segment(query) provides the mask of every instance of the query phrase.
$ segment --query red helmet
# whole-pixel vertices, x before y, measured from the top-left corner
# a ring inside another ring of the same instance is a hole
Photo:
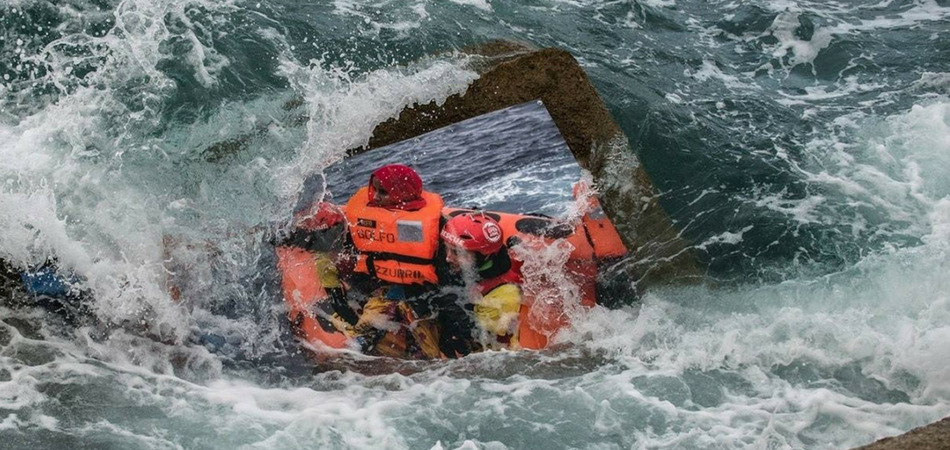
[[[345,216],[338,206],[328,202],[322,201],[315,206],[304,211],[296,217],[295,223],[296,227],[312,231],[325,230],[333,227],[345,221]]]
[[[466,213],[451,218],[445,225],[440,235],[447,245],[486,255],[490,255],[499,251],[503,246],[503,235],[501,227],[493,218],[477,213]]]

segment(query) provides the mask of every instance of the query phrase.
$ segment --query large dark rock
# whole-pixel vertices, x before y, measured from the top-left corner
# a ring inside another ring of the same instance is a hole
[[[901,435],[882,439],[876,442],[859,448],[854,450],[945,450],[950,449],[950,417],[923,427],[917,428]]]
[[[537,99],[542,100],[580,165],[593,174],[605,211],[615,224],[632,253],[629,268],[641,288],[674,282],[699,280],[702,272],[696,259],[657,200],[656,192],[644,166],[640,164],[625,135],[612,118],[583,69],[569,52],[559,49],[533,49],[521,44],[499,41],[466,50],[470,54],[481,55],[474,65],[481,75],[464,94],[451,96],[440,106],[434,102],[405,109],[399,116],[377,126],[368,147],[351,151],[356,153],[398,142],[475,116]]]
[[[434,102],[407,107],[397,117],[377,125],[368,146],[349,150],[349,154],[356,154],[403,140],[483,114],[538,99],[542,100],[580,165],[593,174],[605,211],[617,227],[630,251],[628,272],[635,278],[639,289],[672,282],[701,281],[702,271],[695,256],[658,202],[656,192],[644,166],[640,163],[627,138],[612,118],[583,69],[568,51],[557,49],[536,49],[524,44],[507,41],[494,41],[463,50],[475,58],[471,65],[481,75],[463,94],[450,96],[441,106]],[[207,161],[223,161],[245,148],[252,140],[266,132],[266,125],[252,132],[208,147],[203,154]],[[285,104],[287,125],[304,125],[308,117],[297,112],[303,101],[296,99]]]

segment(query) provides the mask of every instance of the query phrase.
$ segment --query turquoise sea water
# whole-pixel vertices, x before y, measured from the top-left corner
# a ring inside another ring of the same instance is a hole
[[[38,309],[0,308],[0,448],[357,448],[458,449],[850,448],[950,415],[950,92],[950,4],[943,0],[862,2],[502,0],[405,1],[15,0],[0,6],[0,258],[22,267],[55,258],[93,294],[98,319],[137,330],[146,322],[151,339],[116,327],[72,327]],[[472,60],[452,50],[498,38],[565,48],[581,62],[634,149],[627,163],[644,165],[661,193],[660,200],[704,263],[712,287],[670,287],[646,292],[640,305],[612,311],[598,309],[576,320],[557,348],[541,353],[490,353],[448,362],[405,364],[377,360],[358,362],[360,372],[313,364],[288,340],[272,290],[264,234],[289,217],[304,180],[368,141],[374,127],[412,104],[443,100],[477,79]],[[168,301],[163,262],[169,256],[188,270],[180,276],[188,286],[183,306]],[[201,346],[191,336],[210,332],[221,338]],[[222,151],[215,143],[240,141],[236,151]],[[176,237],[170,255],[164,252],[163,236]]]

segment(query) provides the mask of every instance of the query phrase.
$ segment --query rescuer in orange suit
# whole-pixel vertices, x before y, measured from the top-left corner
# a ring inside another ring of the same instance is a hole
[[[351,240],[356,252],[355,272],[354,284],[382,294],[373,297],[366,303],[358,328],[364,330],[370,327],[382,329],[392,326],[392,320],[381,323],[378,316],[397,314],[400,308],[393,308],[393,304],[407,305],[412,309],[403,311],[416,320],[435,320],[439,326],[412,334],[417,349],[425,357],[438,357],[432,339],[438,341],[437,350],[449,358],[469,354],[472,330],[471,319],[457,301],[458,295],[444,291],[440,288],[453,283],[451,274],[446,270],[444,249],[440,240],[440,232],[444,223],[442,198],[437,194],[425,191],[420,177],[414,170],[404,165],[392,164],[380,168],[373,172],[367,185],[356,192],[347,203],[345,210]],[[365,334],[364,349],[374,349],[380,342],[373,342],[379,334]],[[409,325],[414,331],[420,327]]]

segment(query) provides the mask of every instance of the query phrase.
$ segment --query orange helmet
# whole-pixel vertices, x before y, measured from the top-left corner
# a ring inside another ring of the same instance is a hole
[[[445,225],[440,235],[447,245],[484,255],[490,255],[498,252],[503,246],[502,229],[494,219],[479,213],[466,213],[451,218]]]

